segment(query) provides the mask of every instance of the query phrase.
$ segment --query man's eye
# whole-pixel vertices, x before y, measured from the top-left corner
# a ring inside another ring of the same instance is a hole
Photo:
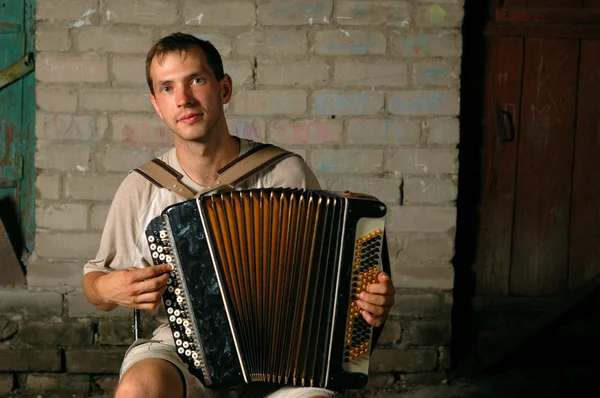
[[[199,83],[203,82],[203,79],[199,77],[195,78],[191,81],[194,83]]]
[[[167,86],[163,87],[162,86],[161,91],[167,93],[171,91],[171,88],[169,87],[165,87]]]

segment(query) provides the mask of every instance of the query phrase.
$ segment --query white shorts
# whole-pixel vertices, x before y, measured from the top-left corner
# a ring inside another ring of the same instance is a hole
[[[216,390],[206,389],[199,380],[190,373],[184,363],[175,352],[172,336],[167,324],[156,330],[152,340],[142,339],[138,340],[127,350],[120,371],[121,378],[129,368],[139,361],[150,358],[163,359],[175,365],[183,376],[185,383],[186,398],[215,397],[225,397],[229,398],[242,397],[295,398],[307,398],[315,396],[336,397],[344,397],[344,394],[337,393],[321,388],[310,388],[283,386],[267,383],[254,383],[231,390]]]

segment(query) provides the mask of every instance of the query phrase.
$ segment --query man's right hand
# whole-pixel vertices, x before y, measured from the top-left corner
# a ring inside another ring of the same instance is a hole
[[[154,309],[159,306],[162,295],[166,289],[171,267],[168,263],[142,268],[129,268],[110,272],[95,279],[93,283],[96,297],[101,301],[111,306],[116,305],[138,309]]]

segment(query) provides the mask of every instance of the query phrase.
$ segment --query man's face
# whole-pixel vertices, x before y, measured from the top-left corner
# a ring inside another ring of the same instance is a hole
[[[156,111],[175,135],[175,140],[206,142],[214,136],[227,131],[223,108],[224,104],[228,103],[231,97],[231,79],[227,75],[218,83],[206,60],[204,53],[200,50],[190,50],[190,51],[167,53],[160,60],[155,57],[151,62],[150,73],[154,90],[154,95],[150,94],[151,101]]]

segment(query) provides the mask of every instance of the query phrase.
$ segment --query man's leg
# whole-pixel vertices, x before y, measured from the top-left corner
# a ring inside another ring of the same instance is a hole
[[[184,398],[184,381],[180,372],[176,366],[166,360],[155,358],[149,358],[137,362],[128,369],[122,377],[115,394],[115,398],[154,398],[167,397],[180,398]]]

